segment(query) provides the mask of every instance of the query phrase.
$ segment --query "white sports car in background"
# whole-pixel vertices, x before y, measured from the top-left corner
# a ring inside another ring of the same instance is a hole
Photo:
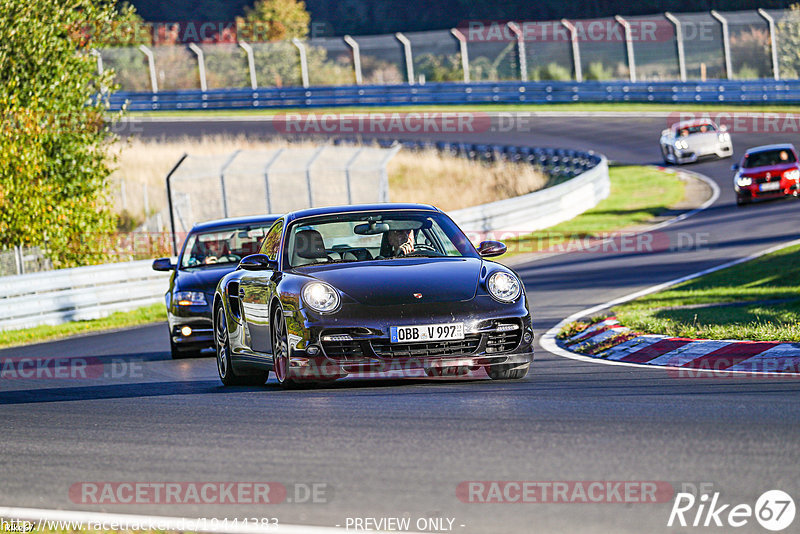
[[[695,162],[702,158],[710,157],[727,158],[733,155],[731,137],[725,126],[718,127],[713,121],[705,120],[691,120],[673,124],[670,128],[662,131],[660,142],[661,151],[665,163],[678,164]]]

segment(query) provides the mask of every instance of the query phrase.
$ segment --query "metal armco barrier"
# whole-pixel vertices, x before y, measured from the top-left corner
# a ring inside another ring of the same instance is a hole
[[[110,110],[120,110],[125,103],[130,111],[162,111],[210,109],[225,110],[241,109],[358,106],[448,105],[467,104],[529,104],[587,102],[717,103],[731,105],[761,103],[794,104],[800,103],[800,80],[778,81],[765,79],[747,81],[665,82],[487,82],[475,83],[447,82],[418,85],[382,85],[273,88],[163,91],[158,93],[132,92],[117,92],[110,96]]]
[[[169,276],[167,273],[152,271],[150,260],[75,268],[0,278],[0,330],[9,330],[49,324],[53,325],[71,321],[94,319],[106,316],[116,311],[125,311],[162,301]]]
[[[594,207],[610,194],[610,183],[607,161],[604,156],[595,156],[599,160],[594,166],[577,176],[560,184],[529,194],[448,213],[465,232],[483,234],[492,232],[494,239],[503,240],[503,233],[507,232],[516,237],[566,221]]]

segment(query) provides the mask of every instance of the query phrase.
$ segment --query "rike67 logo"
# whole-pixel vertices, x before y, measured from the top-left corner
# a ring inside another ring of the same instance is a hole
[[[791,496],[780,490],[771,490],[762,494],[756,501],[754,506],[744,503],[733,505],[729,503],[723,503],[720,499],[720,493],[716,492],[711,495],[705,493],[697,497],[691,493],[677,493],[667,524],[670,528],[674,525],[698,527],[723,526],[738,528],[749,524],[753,518],[764,528],[771,531],[781,531],[792,525],[795,515],[795,504]]]

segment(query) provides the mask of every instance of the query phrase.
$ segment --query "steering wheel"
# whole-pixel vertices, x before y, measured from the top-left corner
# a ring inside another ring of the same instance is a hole
[[[221,263],[226,262],[234,263],[240,261],[241,257],[237,255],[233,254],[228,254],[226,255],[221,255],[217,257],[217,263]]]
[[[428,251],[436,253],[438,255],[442,255],[436,248],[430,245],[426,244],[415,244],[415,250],[409,253],[405,253],[404,251],[400,250],[397,255],[399,257],[411,257],[419,254],[419,252]]]

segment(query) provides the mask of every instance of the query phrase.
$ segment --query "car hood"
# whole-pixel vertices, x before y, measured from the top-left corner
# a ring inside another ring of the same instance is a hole
[[[201,268],[195,268],[184,270],[179,270],[176,282],[176,291],[202,291],[206,293],[213,293],[220,279],[236,269],[236,264],[221,266],[209,266]]]
[[[475,296],[483,262],[477,258],[402,258],[398,259],[354,263],[312,266],[301,268],[298,272],[328,283],[359,303],[366,305],[392,305],[408,303],[441,302],[454,302],[471,300]],[[422,295],[419,299],[415,294]]]
[[[780,177],[785,171],[797,168],[797,163],[793,162],[784,164],[741,169],[740,174],[742,176],[746,176],[752,178],[764,178],[769,171],[771,177]]]
[[[714,131],[715,132],[699,133],[693,134],[685,138],[690,148],[712,147],[717,145],[719,143],[718,132]]]

